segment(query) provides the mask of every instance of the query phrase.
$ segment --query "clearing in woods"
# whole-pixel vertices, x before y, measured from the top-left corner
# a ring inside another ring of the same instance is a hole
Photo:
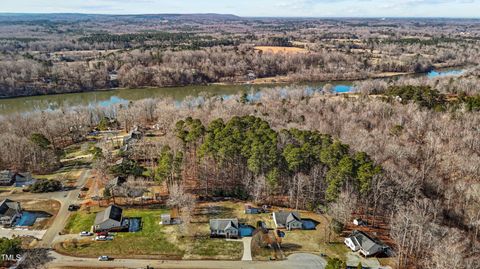
[[[276,53],[306,53],[309,51],[303,48],[291,47],[271,46],[256,46],[255,49],[263,52]]]

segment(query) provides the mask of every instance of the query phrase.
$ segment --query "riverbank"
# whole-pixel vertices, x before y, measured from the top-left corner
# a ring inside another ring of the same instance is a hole
[[[271,89],[279,87],[283,87],[287,89],[290,87],[303,87],[310,90],[315,89],[320,89],[327,84],[332,84],[334,92],[343,93],[350,92],[354,83],[362,80],[356,80],[304,82],[294,82],[286,80],[285,77],[277,77],[273,78],[265,78],[252,81],[246,81],[234,83],[214,83],[207,85],[198,85],[156,88],[157,87],[145,87],[133,89],[129,88],[104,89],[75,93],[30,96],[0,99],[0,115],[5,115],[35,111],[55,110],[64,107],[87,106],[97,106],[106,107],[118,104],[128,104],[129,102],[141,100],[149,98],[169,99],[177,103],[183,102],[188,97],[195,97],[207,95],[215,95],[227,99],[236,94],[243,93],[256,93],[265,89]],[[427,73],[398,73],[392,72],[377,74],[376,79],[409,76],[423,76],[433,78]],[[448,70],[452,70],[455,72],[462,72],[466,69],[457,69],[447,68],[434,70],[433,77],[448,75]]]

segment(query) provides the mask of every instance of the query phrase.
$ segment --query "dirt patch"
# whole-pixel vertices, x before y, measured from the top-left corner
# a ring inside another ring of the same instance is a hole
[[[293,47],[268,46],[257,46],[253,49],[266,53],[285,53],[289,54],[300,53],[306,53],[309,51],[303,48]]]

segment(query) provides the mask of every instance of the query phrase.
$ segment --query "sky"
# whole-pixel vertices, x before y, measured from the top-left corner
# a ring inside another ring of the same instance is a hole
[[[78,13],[101,14],[148,14],[171,13],[212,13],[233,14],[241,16],[266,17],[457,17],[480,18],[480,0],[352,0],[229,0],[90,0],[0,0],[0,13],[6,12],[11,13]]]

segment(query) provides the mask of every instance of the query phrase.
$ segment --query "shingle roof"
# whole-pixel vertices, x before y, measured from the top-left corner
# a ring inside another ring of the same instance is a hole
[[[297,221],[301,221],[300,214],[297,212],[287,212],[282,211],[278,212],[273,212],[275,220],[276,218],[276,223],[280,225],[286,226],[286,224],[291,222],[292,221],[296,220]]]
[[[102,223],[110,219],[113,220],[120,222],[122,218],[122,212],[123,210],[121,208],[114,205],[111,205],[103,211],[97,213],[95,220],[95,225],[101,224]]]
[[[11,171],[5,170],[4,171],[0,171],[0,181],[11,181],[13,177],[13,173],[12,175]]]
[[[364,233],[360,231],[353,231],[351,236],[350,237],[354,243],[355,244],[359,246],[366,252],[371,253],[369,254],[374,254],[382,250],[384,248],[379,244],[377,243],[367,235]]]
[[[210,219],[210,229],[213,230],[224,230],[231,227],[238,229],[238,219]]]
[[[0,217],[6,217],[4,216],[12,217],[20,210],[20,206],[18,202],[15,202],[9,199],[4,199],[0,204]]]

